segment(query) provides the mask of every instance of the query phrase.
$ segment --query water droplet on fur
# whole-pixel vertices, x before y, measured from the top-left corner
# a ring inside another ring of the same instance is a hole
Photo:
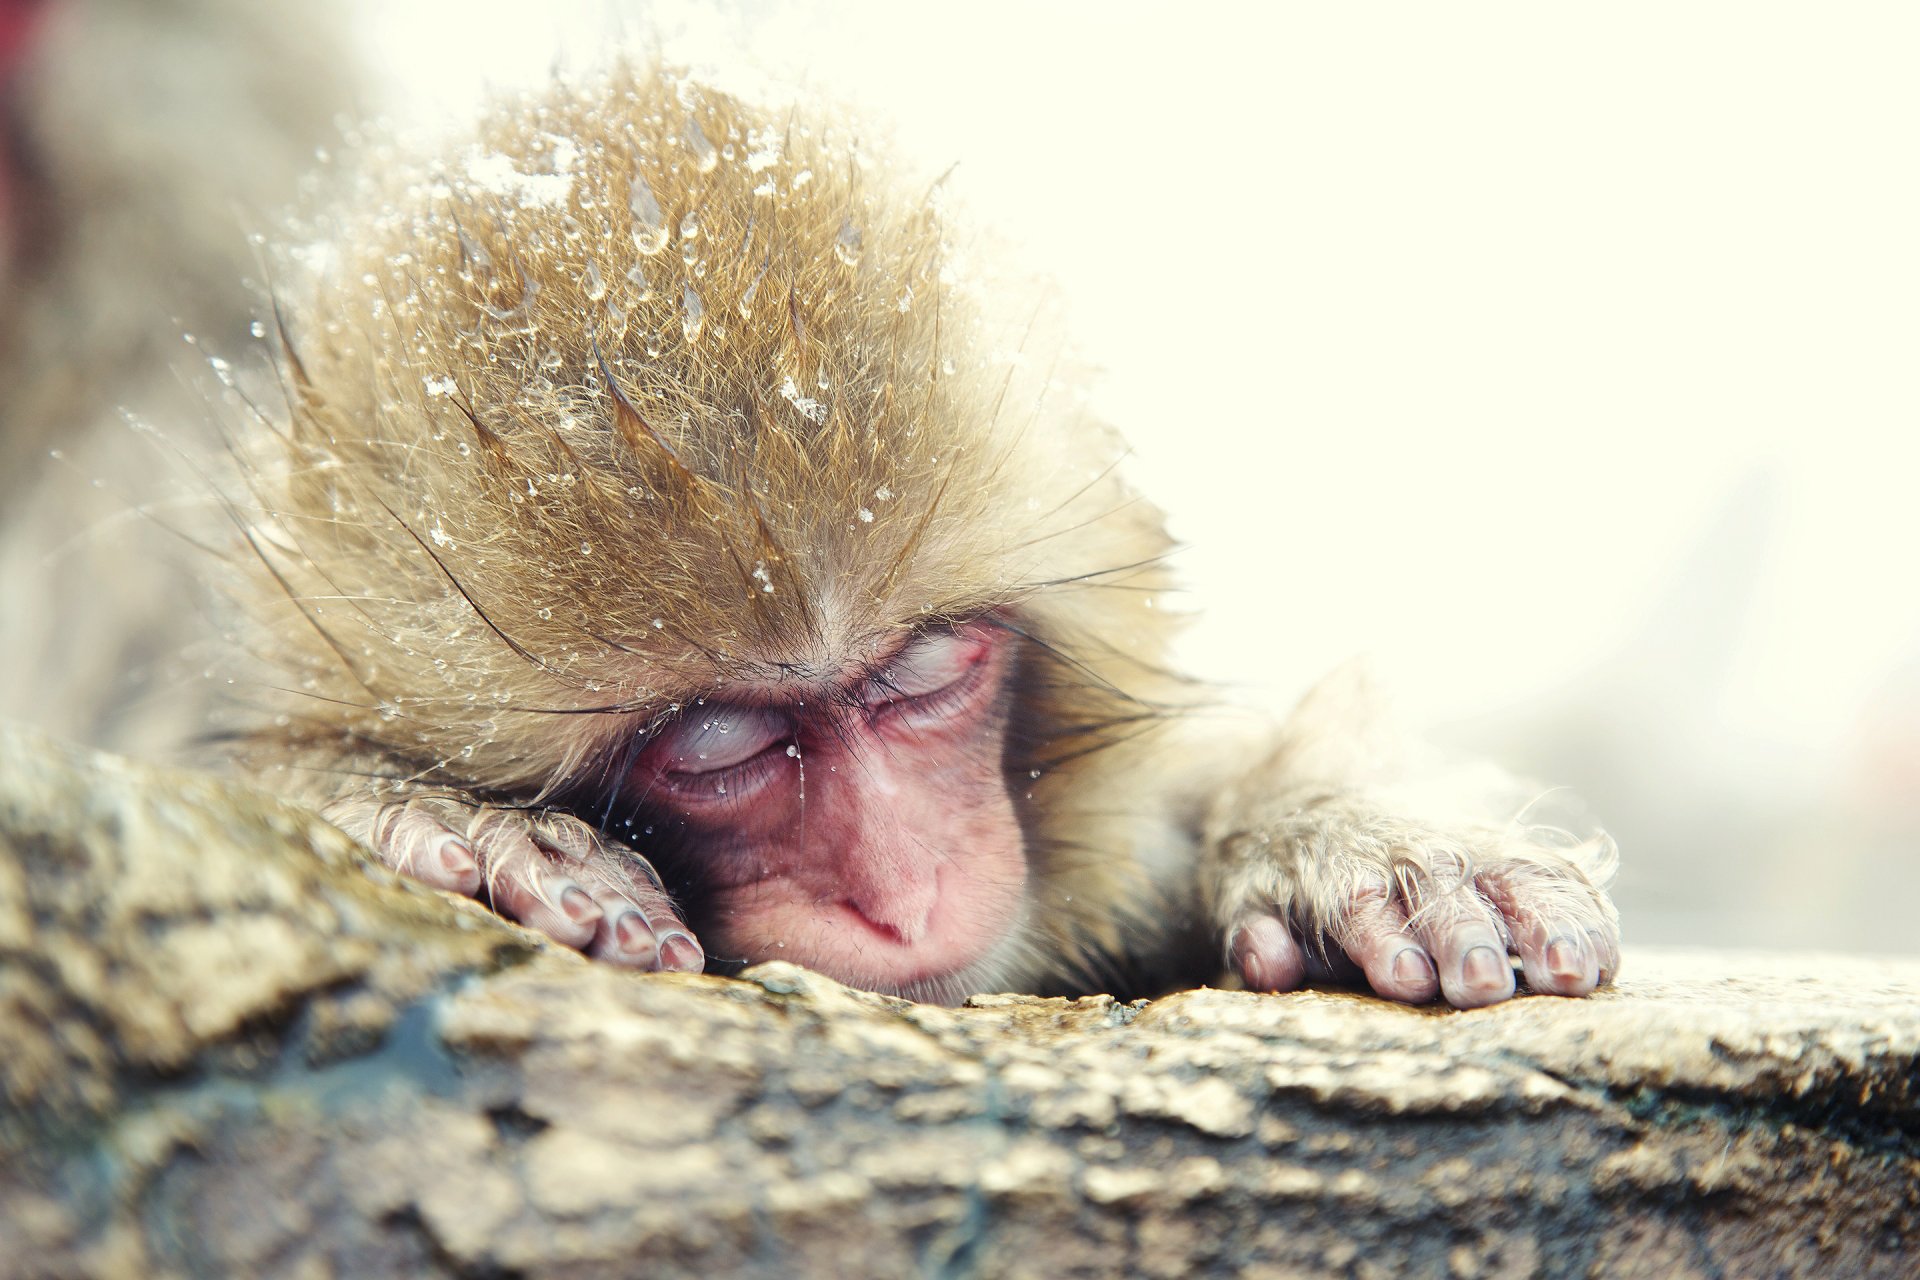
[[[589,261],[585,267],[582,283],[585,296],[589,301],[598,302],[606,296],[606,286],[596,263]]]
[[[664,624],[663,619],[659,618],[655,618],[651,620],[651,625],[654,629],[659,630],[663,628]]]
[[[700,227],[697,214],[690,210],[682,219],[678,227],[680,238],[684,241],[696,240],[700,234]]]
[[[632,236],[639,253],[650,256],[659,253],[665,246],[669,237],[669,231],[654,192],[643,174],[636,173],[629,186],[629,207],[632,217]]]
[[[473,272],[483,275],[491,274],[493,264],[489,252],[462,229],[455,233],[463,255],[463,259]]]
[[[250,323],[249,330],[252,336],[256,338],[264,338],[266,334],[266,327],[263,322],[257,320]]]
[[[689,115],[686,122],[685,137],[697,171],[703,174],[710,172],[717,166],[719,159],[718,153],[696,119]]]
[[[590,542],[582,541],[579,545],[579,553],[583,556],[591,556],[593,548]]]
[[[642,266],[636,262],[626,273],[626,280],[637,289],[636,301],[644,301],[651,296],[652,291],[650,282]]]
[[[755,275],[743,291],[737,302],[737,311],[743,319],[750,318],[752,303],[758,289],[770,266],[770,259],[764,260]]]
[[[785,750],[785,754],[789,757],[794,758],[799,758],[801,753],[797,745],[793,744],[788,744]]]
[[[683,305],[682,326],[685,339],[689,342],[698,341],[704,322],[704,302],[690,285],[683,287]]]
[[[854,266],[859,262],[862,252],[862,239],[860,231],[849,219],[843,223],[833,245],[833,251],[837,259],[845,265]]]
[[[872,523],[875,517],[873,511],[862,506],[857,512],[858,519],[863,523]]]

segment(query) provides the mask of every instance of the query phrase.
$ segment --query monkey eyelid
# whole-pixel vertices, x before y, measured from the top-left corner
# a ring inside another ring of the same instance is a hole
[[[792,735],[790,718],[777,711],[752,707],[724,706],[702,708],[670,727],[655,749],[661,751],[663,768],[674,773],[696,774],[716,772],[742,763]]]
[[[986,657],[989,644],[983,637],[963,631],[939,631],[923,634],[890,661],[861,691],[861,699],[870,709],[894,702],[919,698],[939,693],[962,680]]]

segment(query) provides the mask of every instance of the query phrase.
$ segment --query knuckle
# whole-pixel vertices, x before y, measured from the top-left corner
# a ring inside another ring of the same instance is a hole
[[[595,859],[604,853],[603,843],[593,829],[571,815],[548,812],[540,815],[531,822],[531,828],[538,839],[549,850],[577,862],[584,862]]]
[[[1345,895],[1351,911],[1354,915],[1366,914],[1371,915],[1385,908],[1391,901],[1394,895],[1394,889],[1385,879],[1368,877],[1358,880],[1352,884]]]

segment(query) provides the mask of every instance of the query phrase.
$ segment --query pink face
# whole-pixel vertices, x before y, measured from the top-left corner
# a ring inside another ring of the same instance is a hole
[[[1006,633],[984,622],[919,635],[866,678],[806,693],[758,692],[693,706],[646,747],[630,772],[627,794],[639,798],[646,822],[678,850],[698,893],[696,928],[711,957],[749,961],[789,959],[866,989],[925,992],[988,961],[1017,925],[1027,874],[1023,837],[1002,771],[1013,644]]]

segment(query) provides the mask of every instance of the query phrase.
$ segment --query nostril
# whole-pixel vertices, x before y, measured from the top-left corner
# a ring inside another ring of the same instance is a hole
[[[933,908],[933,895],[909,893],[897,897],[890,895],[874,895],[868,898],[851,897],[841,898],[840,903],[874,932],[897,945],[911,945],[924,933]]]
[[[883,935],[897,943],[904,943],[907,939],[896,924],[882,919],[877,919],[860,903],[851,898],[841,899],[839,906],[843,906],[874,931]]]

